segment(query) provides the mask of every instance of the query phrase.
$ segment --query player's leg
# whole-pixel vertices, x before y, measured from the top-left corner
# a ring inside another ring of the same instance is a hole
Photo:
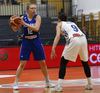
[[[47,76],[48,75],[47,68],[46,63],[45,65],[45,60],[40,60],[39,63],[41,67],[41,70],[44,76]]]
[[[50,82],[48,74],[47,67],[45,61],[46,60],[40,60],[39,63],[41,67],[41,70],[45,78],[45,83],[46,81],[45,86],[46,87],[54,87],[55,85]]]
[[[50,82],[49,79],[47,68],[45,61],[45,55],[43,47],[41,43],[41,41],[39,37],[38,38],[33,40],[33,44],[31,45],[32,47],[31,46],[32,50],[32,51],[34,58],[35,61],[39,61],[40,67],[41,65],[41,70],[45,78],[46,84],[45,82],[45,87],[54,87],[55,85]]]
[[[18,89],[18,81],[22,73],[27,61],[28,61],[31,53],[31,49],[28,44],[28,40],[27,40],[23,38],[22,40],[22,44],[20,54],[20,63],[17,69],[16,76],[14,84],[14,88],[13,86],[14,89]]]
[[[83,42],[80,43],[82,44],[79,52],[80,58],[82,62],[82,64],[84,68],[85,76],[86,74],[88,84],[86,85],[86,89],[92,89],[91,75],[90,66],[89,68],[88,61],[88,52],[87,45],[87,41],[85,37],[86,36],[83,36],[79,39]]]
[[[59,79],[64,79],[66,72],[66,66],[69,60],[67,60],[63,57],[61,57],[61,60],[59,72]]]
[[[58,84],[52,91],[62,91],[62,86],[63,80],[65,76],[66,70],[66,66],[69,60],[74,61],[75,63],[78,53],[78,52],[80,48],[79,44],[80,46],[79,41],[77,38],[71,38],[70,43],[66,45],[63,51],[61,59],[60,67],[59,71],[59,75]]]
[[[63,57],[62,56],[61,60],[59,72],[59,77],[57,86],[53,89],[51,90],[54,91],[62,91],[62,86],[63,80],[65,76],[66,72],[66,66],[69,60],[67,60]]]
[[[90,68],[87,61],[86,62],[82,61],[82,64],[84,68],[85,76],[86,74],[88,84],[87,84],[85,88],[88,89],[93,89],[91,79],[91,73]]]
[[[21,60],[19,65],[17,69],[15,80],[13,88],[15,89],[19,89],[18,86],[18,81],[22,73],[27,61],[23,61]]]
[[[62,86],[62,80],[64,79],[66,72],[66,66],[69,60],[67,60],[63,57],[61,57],[61,61],[60,66],[59,73],[58,86]]]
[[[90,68],[87,61],[86,62],[82,61],[82,63],[86,77],[88,78],[92,77],[91,76]],[[87,82],[90,84],[91,84],[91,81]]]

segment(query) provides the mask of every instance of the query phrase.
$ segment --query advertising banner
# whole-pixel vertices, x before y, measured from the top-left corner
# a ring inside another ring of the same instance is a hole
[[[0,48],[0,70],[8,70],[17,69],[17,68],[20,63],[19,57],[20,53],[20,47],[6,47],[8,48],[4,47],[6,48]],[[46,63],[46,64],[48,68],[51,67],[59,67],[60,65],[61,58],[62,52],[64,48],[64,45],[58,45],[56,48],[56,56],[57,54],[56,58],[52,60],[53,59],[50,59],[51,50],[52,46],[43,46],[45,52],[46,60],[45,59]],[[89,65],[100,65],[100,44],[88,44],[88,49],[89,53],[88,57],[89,55],[89,59],[88,61]],[[34,61],[34,58],[32,54],[30,55],[30,59],[27,63],[25,67],[25,69],[36,68],[40,68],[39,62],[38,61]],[[78,56],[76,60],[76,62],[69,61],[68,65],[66,66],[82,66],[82,63],[81,63],[79,55]],[[8,55],[7,55],[4,50],[6,50],[8,53]],[[6,58],[5,56],[6,55]]]

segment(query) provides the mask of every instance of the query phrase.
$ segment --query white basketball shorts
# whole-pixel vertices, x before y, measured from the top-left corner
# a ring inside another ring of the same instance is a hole
[[[88,61],[88,52],[87,45],[87,41],[85,36],[76,36],[78,37],[74,37],[70,39],[70,43],[67,45],[65,45],[65,47],[63,51],[62,56],[64,56],[65,59],[75,62],[78,55],[79,54],[80,55],[80,59],[83,61]]]

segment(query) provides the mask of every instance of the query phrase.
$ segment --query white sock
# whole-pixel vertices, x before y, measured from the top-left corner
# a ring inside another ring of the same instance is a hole
[[[20,78],[15,78],[15,80],[14,84],[17,84],[19,79]]]
[[[58,79],[58,86],[62,87],[63,79]]]
[[[91,76],[90,78],[87,78],[88,84],[92,85],[90,84],[92,84],[91,80]]]
[[[49,76],[47,75],[48,76],[43,76],[45,77],[45,81],[48,82],[49,82]]]

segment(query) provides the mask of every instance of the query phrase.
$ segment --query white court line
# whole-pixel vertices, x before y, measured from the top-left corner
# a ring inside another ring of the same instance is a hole
[[[12,77],[16,76],[14,75],[0,75],[0,78]]]
[[[26,82],[19,82],[18,84],[19,88],[44,88],[45,86],[45,81],[28,81]],[[63,85],[61,86],[66,87],[72,87],[81,86],[85,86],[87,83],[87,79],[74,79],[70,80],[63,80]],[[92,78],[92,84],[95,85],[100,85],[100,78]],[[2,84],[1,86],[0,84],[0,88],[13,88],[13,84]],[[57,80],[52,80],[52,83],[56,85],[57,85]]]

